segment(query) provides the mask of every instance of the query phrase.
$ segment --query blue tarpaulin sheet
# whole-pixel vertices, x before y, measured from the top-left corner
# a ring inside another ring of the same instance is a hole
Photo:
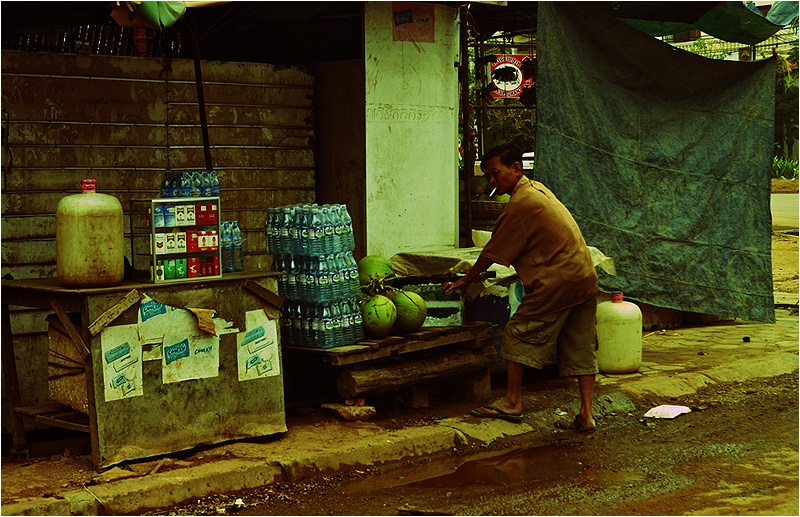
[[[537,178],[550,188],[573,213],[588,242],[616,261],[617,277],[600,272],[601,290],[624,290],[626,297],[660,307],[765,322],[775,321],[772,285],[770,187],[773,136],[775,60],[751,63],[711,60],[671,47],[615,19],[570,2],[540,2],[539,7],[539,70],[537,78]]]

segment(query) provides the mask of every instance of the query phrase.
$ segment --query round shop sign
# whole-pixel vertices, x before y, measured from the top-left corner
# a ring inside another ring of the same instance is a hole
[[[523,59],[529,56],[519,55],[499,55],[496,62],[491,65],[491,75],[492,81],[495,87],[491,92],[493,97],[498,98],[512,98],[519,97],[524,88],[531,86],[533,83],[532,79],[523,80],[522,63]]]

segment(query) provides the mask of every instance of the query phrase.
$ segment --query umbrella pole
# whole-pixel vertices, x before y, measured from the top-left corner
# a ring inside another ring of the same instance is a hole
[[[200,58],[200,38],[197,27],[196,15],[189,10],[186,15],[189,20],[190,30],[192,42],[193,56],[198,104],[206,169],[208,171],[213,171],[213,166],[211,158],[207,118],[202,77],[201,63]]]

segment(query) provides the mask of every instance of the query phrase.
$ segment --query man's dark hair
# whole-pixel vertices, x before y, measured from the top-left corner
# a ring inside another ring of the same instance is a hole
[[[495,157],[499,157],[501,163],[509,167],[516,162],[522,163],[522,151],[512,143],[507,143],[495,147],[486,152],[481,159],[481,170],[485,172],[485,164],[491,159]]]

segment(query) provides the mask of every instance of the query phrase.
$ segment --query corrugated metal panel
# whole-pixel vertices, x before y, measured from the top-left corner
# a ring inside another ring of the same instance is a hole
[[[99,191],[116,196],[124,206],[126,225],[130,199],[158,197],[164,170],[203,170],[205,164],[192,61],[3,50],[2,55],[2,100],[3,116],[2,187],[2,274],[16,278],[55,277],[55,209],[61,197],[79,192],[81,178],[95,177]],[[263,232],[267,207],[314,201],[315,169],[313,150],[313,77],[302,69],[255,63],[206,62],[202,63],[212,159],[221,181],[223,218],[239,220],[244,233],[245,266],[250,272],[269,268]],[[46,351],[46,335],[42,312],[11,309],[14,341],[31,341]],[[47,375],[45,361],[17,360],[21,378],[40,378]],[[23,389],[24,405],[45,402],[46,392]]]
[[[55,256],[53,214],[61,197],[78,191],[81,178],[97,177],[99,190],[118,197],[127,211],[129,199],[156,197],[164,170],[203,170],[204,160],[193,63],[187,60],[175,60],[2,51],[2,99],[8,144],[4,151],[2,212],[3,232],[3,273],[19,278],[52,275]],[[224,217],[241,219],[245,238],[246,265],[250,269],[264,268],[263,221],[267,207],[314,200],[313,113],[312,109],[313,77],[299,68],[253,63],[203,62],[203,74],[212,158],[221,180]]]

